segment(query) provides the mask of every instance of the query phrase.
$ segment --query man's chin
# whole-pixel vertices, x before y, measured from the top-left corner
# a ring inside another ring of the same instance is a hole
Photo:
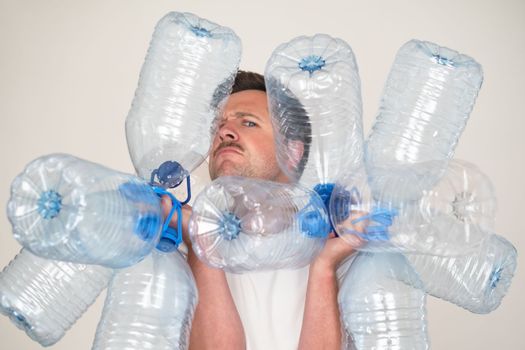
[[[210,172],[210,177],[213,181],[216,178],[226,176],[245,176],[244,172],[240,169],[239,168],[232,165],[226,165],[226,164],[213,171]]]

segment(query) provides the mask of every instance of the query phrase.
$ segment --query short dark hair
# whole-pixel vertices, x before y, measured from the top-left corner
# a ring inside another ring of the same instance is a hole
[[[279,100],[284,103],[286,107],[286,112],[278,116],[289,121],[291,118],[294,122],[293,127],[284,127],[280,126],[281,131],[287,140],[294,140],[301,141],[304,146],[303,155],[297,167],[298,177],[303,173],[308,158],[311,141],[311,128],[310,119],[303,105],[299,100],[289,89],[279,86]],[[247,90],[255,90],[267,92],[265,80],[264,76],[258,73],[239,70],[236,75],[232,88],[231,94]],[[275,86],[275,82],[272,82],[272,86]]]
[[[260,74],[254,72],[246,71],[239,70],[236,75],[232,88],[231,94],[247,90],[256,90],[266,92],[266,86],[264,76]]]

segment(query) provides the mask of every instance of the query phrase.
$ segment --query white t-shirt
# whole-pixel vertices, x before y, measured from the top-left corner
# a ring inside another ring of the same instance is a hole
[[[236,306],[242,322],[246,338],[247,350],[297,350],[302,323],[308,278],[309,265],[303,268],[292,270],[280,270],[239,274],[226,273],[226,277]]]

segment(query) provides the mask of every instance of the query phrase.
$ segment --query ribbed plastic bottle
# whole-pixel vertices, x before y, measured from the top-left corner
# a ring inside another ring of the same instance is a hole
[[[49,346],[60,340],[68,330],[95,300],[100,293],[108,284],[112,274],[112,270],[100,266],[76,264],[53,260],[47,260],[31,254],[28,250],[22,249],[18,255],[6,266],[0,274],[0,312],[10,318],[15,325],[26,332],[29,337],[44,346]]]
[[[329,192],[323,187],[332,183],[340,176],[360,166],[363,152],[362,109],[359,74],[355,58],[351,48],[345,41],[321,33],[310,37],[301,36],[279,46],[275,49],[267,63],[265,70],[265,79],[270,112],[275,135],[277,158],[280,168],[293,181],[299,181],[303,186],[313,189],[316,185],[319,193]]]
[[[511,283],[517,264],[517,252],[513,245],[504,238],[498,235],[492,234],[487,237],[476,253],[454,257],[446,257],[410,254],[406,255],[407,259],[421,278],[425,291],[429,294],[451,302],[472,312],[484,314],[492,311],[499,306]]]
[[[444,175],[432,189],[425,189],[406,178],[405,185],[387,189],[381,193],[374,192],[370,184],[370,178],[364,169],[340,179],[333,190],[330,214],[336,232],[344,239],[360,239],[363,243],[358,249],[366,251],[392,251],[413,252],[438,256],[456,256],[478,251],[480,245],[487,237],[486,230],[493,230],[496,207],[496,200],[493,186],[488,177],[472,164],[461,160],[451,160]],[[402,196],[407,189],[420,191],[419,200],[408,200]]]
[[[321,251],[329,232],[329,219],[322,200],[314,191],[298,186],[248,178],[227,176],[218,178],[206,187],[195,200],[189,226],[189,230],[193,249],[199,258],[211,266],[224,269],[229,272],[240,273],[250,271],[286,268],[297,268],[307,265]]]
[[[429,224],[421,214],[417,203],[402,201],[388,193],[386,198],[379,197],[373,192],[369,183],[369,177],[364,167],[338,180],[332,192],[330,203],[330,217],[334,228],[339,237],[346,240],[361,251],[376,252],[402,252],[419,251],[426,249],[422,244],[440,242],[439,237],[432,237],[440,232],[433,231],[420,231],[421,226],[428,228]],[[403,191],[402,187],[397,190]]]
[[[33,253],[42,257],[78,263],[97,264],[115,268],[131,265],[139,261],[154,248],[159,239],[163,220],[159,197],[147,183],[138,177],[118,172],[99,165],[64,154],[53,154],[38,158],[30,163],[25,169],[13,182],[11,188],[11,195],[7,208],[7,214],[12,225],[15,238],[25,247]]]
[[[467,122],[483,80],[482,68],[476,61],[465,55],[433,43],[416,40],[411,40],[401,47],[397,54],[386,83],[380,105],[379,112],[365,146],[365,160],[369,168],[374,191],[384,192],[383,182],[390,183],[402,182],[407,173],[414,173],[418,175],[415,181],[425,188],[430,188],[438,181],[447,165],[447,160],[451,158],[460,136]],[[424,171],[418,171],[418,163],[434,161],[434,168],[430,172],[427,164]],[[404,197],[415,199],[420,194],[417,189],[415,192],[407,191]]]
[[[152,349],[159,350],[183,350],[188,348],[191,325],[198,298],[197,290],[193,276],[183,256],[177,250],[175,245],[165,242],[138,264],[117,271],[110,284],[101,319],[98,325],[92,350]]]
[[[496,193],[492,182],[487,175],[483,172],[475,165],[467,161],[458,159],[453,159],[449,162],[444,175],[436,185],[431,189],[425,191],[418,203],[421,214],[429,221],[435,220],[436,216],[447,216],[456,220],[464,224],[466,231],[470,225],[476,225],[489,230],[493,230],[495,226],[495,221],[497,209],[497,202]]]
[[[403,255],[392,253],[373,253],[361,252],[356,257],[340,284],[338,300],[342,323],[345,331],[348,344],[344,344],[346,349],[366,350],[371,349],[382,350],[429,349],[426,321],[426,297],[424,291],[411,286],[422,286],[417,274],[406,260]],[[405,284],[400,280],[409,280],[412,285]]]
[[[128,146],[132,161],[138,175],[149,182],[168,188],[176,186],[207,157],[211,142],[213,123],[221,110],[221,103],[229,94],[237,71],[241,53],[241,41],[232,30],[189,13],[170,12],[157,23],[140,75],[139,82],[131,108],[126,120],[126,133]]]

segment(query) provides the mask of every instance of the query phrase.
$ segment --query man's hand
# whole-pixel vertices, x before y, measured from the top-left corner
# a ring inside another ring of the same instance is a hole
[[[329,235],[325,245],[322,251],[316,258],[312,264],[317,269],[323,269],[329,271],[335,271],[341,262],[358,248],[364,244],[364,241],[357,236],[348,234],[344,238],[336,236],[334,232],[329,234]],[[367,214],[361,211],[352,211],[351,213],[344,223],[346,229],[363,233],[369,221],[364,220],[354,224],[351,222]]]
[[[304,315],[299,345],[300,350],[335,349],[341,348],[341,341],[342,337],[338,305],[337,300],[338,288],[336,276],[336,270],[341,262],[363,244],[363,240],[354,235],[349,235],[343,238],[337,236],[332,232],[329,236],[323,249],[310,266]],[[353,221],[367,214],[363,212],[353,211],[343,225],[351,231],[364,232],[368,221],[364,220],[353,225]]]

